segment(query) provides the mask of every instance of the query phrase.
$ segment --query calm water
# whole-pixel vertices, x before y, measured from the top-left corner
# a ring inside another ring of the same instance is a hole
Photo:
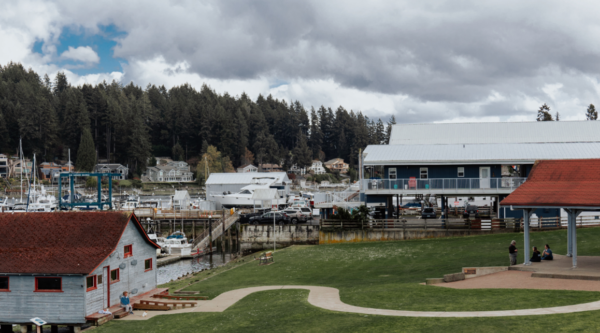
[[[216,253],[211,256],[206,255],[196,259],[190,259],[182,260],[158,268],[158,272],[157,281],[159,285],[175,280],[180,277],[184,276],[188,274],[202,271],[224,265],[231,260],[231,254],[226,254]]]

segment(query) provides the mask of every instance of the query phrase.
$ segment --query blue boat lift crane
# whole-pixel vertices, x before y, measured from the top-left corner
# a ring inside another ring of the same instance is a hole
[[[97,206],[99,210],[102,210],[103,206],[108,205],[111,210],[113,209],[112,198],[112,177],[121,177],[122,175],[118,173],[60,173],[59,178],[59,207],[60,209],[64,208],[71,209],[75,207],[84,207]],[[75,193],[74,188],[74,182],[76,177],[97,177],[97,202],[74,202]],[[62,196],[62,178],[69,178],[70,199],[69,202],[64,202]],[[102,186],[101,181],[103,177],[108,177],[108,200],[103,202],[102,201]]]

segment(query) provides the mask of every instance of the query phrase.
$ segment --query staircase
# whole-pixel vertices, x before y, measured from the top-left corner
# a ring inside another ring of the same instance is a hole
[[[213,240],[221,236],[224,230],[228,230],[234,223],[238,221],[239,217],[238,211],[233,214],[225,218],[225,226],[223,229],[223,222],[220,223],[213,227],[212,234],[212,238]],[[194,240],[193,249],[194,250],[198,249],[202,250],[209,246],[209,242],[210,238],[207,231],[202,236],[197,238],[197,240]]]

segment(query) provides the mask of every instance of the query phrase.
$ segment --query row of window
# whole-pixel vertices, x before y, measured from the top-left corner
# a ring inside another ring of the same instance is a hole
[[[35,292],[62,292],[62,277],[35,277]],[[86,290],[89,291],[97,289],[97,287],[103,283],[103,275],[92,275],[86,277]],[[0,277],[0,292],[10,292],[10,286],[9,277]],[[110,271],[110,284],[115,283],[120,281],[120,270],[118,268]],[[145,260],[144,264],[145,272],[153,270],[152,258]]]
[[[428,179],[428,168],[426,167],[421,167],[420,170],[420,179]],[[389,168],[388,171],[389,175],[389,179],[397,179],[397,169],[395,168]],[[460,177],[464,177],[465,173],[464,171],[464,167],[457,167],[457,176]]]

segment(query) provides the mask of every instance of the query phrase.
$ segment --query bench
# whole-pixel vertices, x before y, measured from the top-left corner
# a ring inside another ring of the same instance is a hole
[[[272,251],[262,253],[259,259],[260,260],[259,264],[267,264],[270,260],[270,262],[274,262],[273,253]]]
[[[195,307],[197,304],[194,302],[173,302],[154,300],[140,300],[139,303],[135,303],[133,306],[134,309],[141,310],[161,310],[166,311],[170,310],[175,309],[181,304],[181,308],[191,307]]]
[[[207,300],[209,296],[202,296],[196,295],[198,296],[180,295],[154,295],[151,297],[156,298],[174,300]]]

